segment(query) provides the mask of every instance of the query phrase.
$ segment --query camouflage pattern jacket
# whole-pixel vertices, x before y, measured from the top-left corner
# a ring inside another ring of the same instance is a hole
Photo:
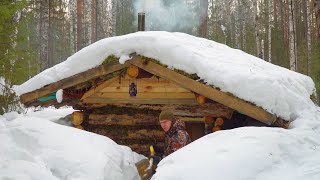
[[[171,128],[164,134],[166,134],[164,152],[164,156],[167,156],[172,153],[190,143],[191,143],[191,140],[189,135],[186,131],[185,124],[183,121],[177,120],[173,123],[173,124]]]

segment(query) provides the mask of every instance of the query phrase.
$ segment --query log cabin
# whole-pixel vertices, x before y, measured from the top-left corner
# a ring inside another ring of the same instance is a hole
[[[195,74],[189,74],[179,70],[173,70],[155,59],[132,53],[131,59],[122,64],[119,63],[119,59],[112,55],[107,57],[102,64],[74,75],[46,85],[38,89],[20,95],[20,100],[26,107],[37,106],[47,107],[52,106],[58,108],[64,106],[71,106],[76,109],[71,118],[74,127],[109,137],[119,144],[126,145],[141,154],[148,155],[151,143],[161,149],[164,145],[164,134],[158,122],[158,116],[162,110],[172,110],[176,118],[186,122],[187,130],[193,140],[217,131],[252,125],[259,126],[273,126],[287,128],[290,120],[281,118],[248,101],[239,98],[229,93],[223,92],[217,88],[204,82]],[[62,91],[62,101],[56,99],[57,91]]]

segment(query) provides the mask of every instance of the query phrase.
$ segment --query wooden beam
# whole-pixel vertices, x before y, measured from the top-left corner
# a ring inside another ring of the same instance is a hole
[[[115,141],[119,142],[122,141],[127,142],[140,140],[141,141],[150,141],[155,140],[160,141],[164,141],[165,137],[165,133],[163,130],[159,129],[144,129],[132,130],[128,129],[128,130],[121,128],[106,129],[102,127],[100,127],[98,128],[90,129],[90,133],[91,132],[106,136],[110,138]]]
[[[129,100],[136,99],[142,99],[140,100],[146,99],[144,100],[153,99],[195,99],[195,95],[193,93],[189,92],[181,92],[177,93],[173,92],[169,93],[161,92],[150,92],[152,93],[146,92],[147,93],[143,92],[137,93],[137,95],[133,97],[130,96],[128,92],[114,93],[104,93],[100,92],[95,94],[89,97],[96,98],[102,98],[106,99],[111,98],[116,98],[131,101]]]
[[[83,100],[83,103],[87,103],[89,107],[91,103],[92,104],[101,104],[105,105],[116,104],[183,104],[196,105],[198,104],[196,100],[194,99],[187,98],[187,99],[146,99],[139,99],[135,98],[127,99],[109,98],[94,97],[90,97]]]
[[[114,125],[127,126],[146,125],[144,126],[153,125],[159,125],[158,117],[153,115],[145,114],[135,114],[131,116],[130,116],[127,114],[90,114],[87,123],[93,125]]]
[[[183,88],[175,87],[166,87],[148,86],[143,86],[138,83],[137,88],[138,94],[141,92],[165,92],[169,93],[174,92],[176,93],[181,92],[190,92],[190,91]],[[100,92],[107,93],[128,93],[128,85],[126,86],[113,86],[113,84],[111,84],[111,85],[101,90]]]
[[[63,79],[57,82],[53,83],[52,83],[37,90],[21,95],[20,98],[21,102],[24,104],[28,102],[36,99],[43,96],[47,95],[60,89],[63,89],[68,88],[87,81],[98,77],[101,76],[109,74],[127,67],[127,65],[125,64],[118,64],[110,65],[106,64],[108,65],[101,65],[92,69],[86,71],[75,75],[65,79]]]
[[[197,93],[215,101],[247,115],[264,123],[270,125],[277,120],[276,116],[268,112],[263,109],[236,97],[220,91],[214,88],[191,79],[162,66],[152,62],[151,61],[145,62],[138,56],[134,56],[131,60],[127,61],[127,63],[135,65],[140,68],[145,70],[158,76],[170,80],[184,88]]]
[[[136,111],[156,111],[160,112],[165,109],[169,109],[173,111],[175,116],[178,117],[178,116],[183,117],[203,118],[204,116],[221,117],[228,119],[232,119],[231,118],[233,114],[234,110],[228,107],[218,103],[207,103],[202,105],[198,105],[195,101],[195,105],[189,104],[181,104],[177,105],[173,104],[162,104],[164,105],[158,104],[153,105],[149,104],[113,104],[110,106],[111,104],[99,104],[101,105],[91,104],[86,107],[98,108],[99,107],[105,106],[105,108],[113,108],[115,107],[119,109],[127,109],[127,108],[136,109]],[[122,111],[125,112],[124,110]]]
[[[96,93],[100,91],[112,83],[117,80],[119,80],[119,77],[113,77],[115,78],[111,78],[111,79],[104,82],[98,86],[97,87],[93,87],[82,96],[81,100],[82,100],[91,96]]]

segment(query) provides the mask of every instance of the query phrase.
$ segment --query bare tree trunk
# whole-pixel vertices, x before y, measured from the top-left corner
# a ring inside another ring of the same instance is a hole
[[[260,43],[260,39],[258,21],[258,16],[257,5],[257,1],[253,1],[254,17],[255,34],[256,46],[256,56],[262,58],[261,47]]]
[[[314,0],[314,9],[316,20],[316,27],[319,41],[320,43],[320,0]]]
[[[208,38],[208,24],[207,26],[208,20],[208,0],[201,0],[200,3],[200,24],[199,33],[200,37],[207,38]]]
[[[111,23],[112,31],[112,35],[115,36],[116,34],[116,30],[117,18],[116,16],[117,14],[118,0],[112,0],[112,7],[111,11],[112,17],[111,15],[112,19]]]
[[[98,0],[91,0],[91,23],[92,21],[91,28],[91,41],[92,43],[97,41],[96,30],[96,23],[97,19],[95,18],[97,18],[96,13],[96,1]]]
[[[290,69],[294,71],[298,70],[297,69],[296,51],[296,47],[295,42],[296,44],[295,33],[295,27],[294,10],[294,4],[293,0],[288,0],[289,10],[289,49]]]
[[[84,29],[83,38],[84,46],[91,44],[91,25],[92,27],[91,10],[92,12],[91,3],[93,1],[89,0],[84,0],[83,3],[82,13],[83,17],[82,16]]]
[[[264,59],[265,57],[265,52],[263,46],[264,48],[264,41],[262,38],[261,43],[261,47],[262,45],[261,52],[261,59]]]
[[[277,0],[273,0],[273,10],[274,22],[277,22]]]
[[[235,16],[235,43],[237,48],[240,49],[241,49],[240,43],[241,44],[240,40],[241,28],[240,22],[241,14],[241,7],[240,0],[234,2],[235,4],[235,6],[237,10],[234,14]]]
[[[48,57],[49,67],[52,67],[54,65],[53,58],[53,54],[52,37],[52,21],[51,17],[52,15],[52,11],[51,11],[53,7],[52,3],[53,2],[49,0],[48,5]]]
[[[79,51],[82,47],[82,0],[77,0],[77,51]]]
[[[269,21],[268,26],[268,60],[271,64],[271,30],[272,22],[271,17],[272,1],[270,0],[268,0],[268,23]]]
[[[312,74],[311,73],[311,42],[310,25],[310,2],[307,0],[303,0],[303,6],[304,20],[305,32],[305,36],[307,48],[307,52],[308,70],[308,75]]]
[[[49,47],[48,48],[49,42],[49,17],[48,0],[42,0],[44,1],[40,1],[40,43],[40,60],[41,64],[40,69],[42,71],[48,68],[49,66],[49,57],[48,53]]]

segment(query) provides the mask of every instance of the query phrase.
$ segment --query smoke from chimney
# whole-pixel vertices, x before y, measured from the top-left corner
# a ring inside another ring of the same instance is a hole
[[[194,1],[188,0],[136,0],[134,5],[135,9],[135,14],[141,12],[145,12],[145,30],[150,31],[150,30],[163,31],[175,31],[192,33],[189,31],[196,31],[200,23],[200,19],[201,15],[199,15],[199,11],[195,11],[193,6],[187,3],[190,2],[200,2],[197,0],[192,0]],[[137,18],[134,23],[137,24]]]

